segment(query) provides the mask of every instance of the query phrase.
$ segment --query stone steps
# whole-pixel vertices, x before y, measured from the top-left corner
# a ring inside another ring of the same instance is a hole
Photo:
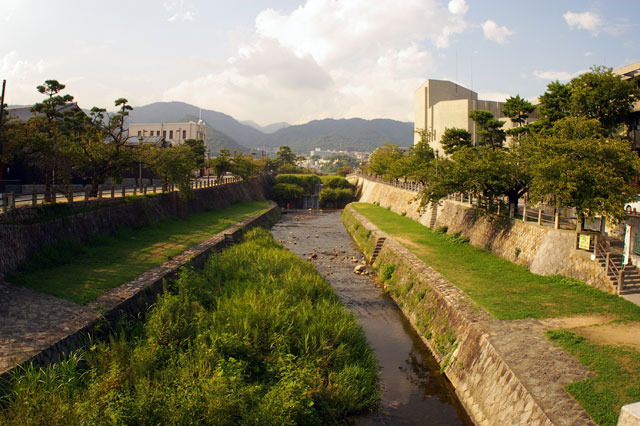
[[[373,264],[377,258],[383,246],[385,241],[385,237],[379,237],[376,242],[376,244],[372,253],[370,263]]]

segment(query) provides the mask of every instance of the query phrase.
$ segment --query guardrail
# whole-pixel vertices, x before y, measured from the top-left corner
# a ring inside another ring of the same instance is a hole
[[[0,194],[0,215],[5,214],[19,208],[28,207],[34,207],[44,204],[69,203],[88,201],[92,200],[122,198],[132,195],[145,195],[151,193],[161,193],[178,191],[174,184],[167,188],[154,184],[141,186],[135,185],[129,186],[121,185],[117,186],[113,185],[106,187],[98,186],[97,190],[92,191],[91,187],[87,185],[80,190],[73,190],[66,192],[54,187],[51,192],[38,191],[34,190],[31,194],[16,194],[12,192]],[[237,176],[224,176],[219,184],[216,178],[200,178],[191,180],[191,188],[196,189],[205,188],[237,182],[242,179]]]

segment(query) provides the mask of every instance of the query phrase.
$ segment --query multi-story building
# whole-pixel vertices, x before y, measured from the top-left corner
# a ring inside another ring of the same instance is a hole
[[[633,148],[640,151],[640,102],[636,102],[634,105],[633,110],[627,122],[628,123],[627,132],[629,138],[633,143]],[[640,80],[635,77],[640,76],[640,62],[635,62],[635,63],[613,70],[613,73],[621,76],[621,80],[626,80],[635,79],[635,84],[640,84]]]
[[[181,145],[185,139],[200,139],[206,142],[206,131],[205,124],[201,119],[197,123],[191,120],[187,123],[142,123],[130,124],[129,129],[129,137],[134,138],[145,139],[149,137],[160,137],[173,145]]]
[[[446,128],[458,128],[466,130],[472,134],[474,143],[477,142],[476,124],[469,117],[469,112],[476,110],[487,110],[493,113],[495,118],[505,121],[504,130],[514,127],[511,120],[502,115],[502,108],[504,103],[495,101],[479,100],[476,92],[449,81],[429,79],[416,90],[414,97],[414,122],[415,130],[426,130],[432,133],[434,139],[431,144],[432,148],[437,149],[440,153],[444,152],[440,143],[441,138]],[[414,143],[418,143],[421,137],[416,133],[414,137]]]

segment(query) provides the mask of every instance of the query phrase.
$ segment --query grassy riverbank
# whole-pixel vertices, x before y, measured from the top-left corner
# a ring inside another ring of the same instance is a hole
[[[354,208],[382,230],[390,234],[422,260],[463,291],[472,299],[493,315],[499,319],[546,318],[585,314],[599,314],[610,315],[621,320],[640,321],[640,307],[614,295],[607,294],[576,280],[560,276],[542,276],[531,273],[527,268],[512,263],[494,255],[490,252],[464,243],[452,236],[436,232],[406,217],[398,215],[379,206],[361,203],[356,203]]]
[[[102,235],[94,236],[84,243],[77,241],[65,241],[48,246],[40,250],[16,273],[8,277],[7,281],[78,303],[85,304],[101,295],[108,290],[130,280],[192,246],[199,243],[249,216],[267,208],[268,201],[254,201],[234,204],[224,208],[193,214],[185,219],[169,218],[161,220],[151,225],[133,230],[124,227],[113,235]]]
[[[341,424],[347,416],[372,409],[378,401],[377,362],[357,321],[341,304],[328,283],[307,263],[280,247],[266,231],[257,229],[249,232],[244,243],[213,255],[202,272],[186,272],[153,307],[144,323],[127,330],[107,343],[98,342],[76,354],[69,360],[43,370],[31,369],[17,376],[5,399],[6,408],[0,412],[0,424],[207,424],[226,425],[247,424],[310,425]]]
[[[527,269],[500,258],[485,250],[469,245],[463,237],[434,231],[412,220],[375,205],[359,203],[352,205],[356,210],[438,272],[496,318],[503,320],[513,320],[529,318],[555,318],[579,315],[595,315],[614,325],[622,327],[636,327],[640,318],[640,307],[619,297],[602,292],[576,280],[558,276],[541,276],[533,274]],[[594,343],[576,333],[565,330],[550,330],[546,333],[548,338],[574,356],[596,376],[567,385],[564,389],[572,395],[598,424],[615,426],[622,405],[640,400],[640,389],[637,384],[640,373],[640,351],[631,346]],[[370,232],[360,226],[354,230],[354,236],[361,241],[366,241]],[[382,280],[389,271],[383,267],[379,272]],[[366,245],[365,250],[373,248]]]

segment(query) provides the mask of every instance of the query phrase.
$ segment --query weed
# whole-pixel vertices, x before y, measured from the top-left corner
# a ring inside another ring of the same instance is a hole
[[[393,264],[387,264],[382,267],[380,271],[380,278],[382,282],[385,282],[391,279],[397,267]]]
[[[515,252],[514,254],[516,258],[518,258],[522,251],[519,247],[517,247],[515,248]]]

